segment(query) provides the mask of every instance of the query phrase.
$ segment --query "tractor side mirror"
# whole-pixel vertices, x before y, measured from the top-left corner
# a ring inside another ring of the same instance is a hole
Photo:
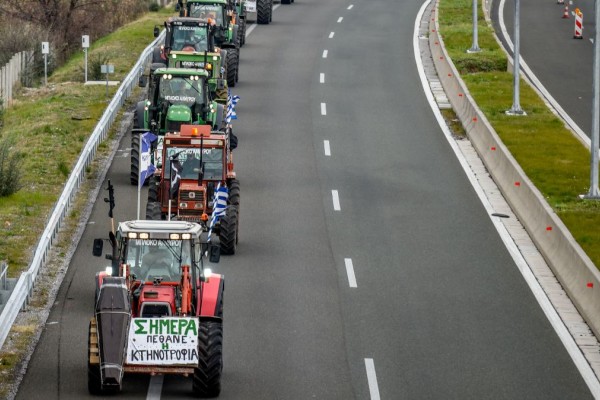
[[[141,75],[139,78],[138,83],[139,87],[141,87],[143,88],[147,86],[148,81],[148,77],[145,75]]]
[[[153,35],[156,39],[158,37],[160,33],[160,29],[159,29],[158,25],[156,25],[153,30]]]
[[[181,10],[181,7],[179,3],[178,2],[175,6],[175,11],[177,11],[177,12]]]
[[[103,239],[96,238],[98,239],[94,239],[93,246],[93,256],[98,257],[102,255],[103,245]]]
[[[209,248],[209,261],[212,263],[218,263],[220,260],[220,243],[211,243],[211,244]]]
[[[217,79],[216,82],[216,86],[217,90],[224,90],[225,88],[225,80],[223,79]]]

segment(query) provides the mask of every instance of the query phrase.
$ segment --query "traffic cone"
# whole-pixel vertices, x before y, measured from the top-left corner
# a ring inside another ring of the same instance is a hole
[[[563,15],[562,18],[564,19],[568,19],[570,18],[569,14],[569,10],[568,3],[565,4]]]
[[[577,8],[575,10],[575,22],[574,35],[574,39],[583,39],[582,33],[583,27],[583,15],[581,11]]]

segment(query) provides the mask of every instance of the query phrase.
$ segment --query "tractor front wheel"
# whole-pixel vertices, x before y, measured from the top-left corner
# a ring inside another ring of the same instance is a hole
[[[194,369],[194,373],[192,386],[194,395],[201,398],[212,397],[216,397],[220,394],[221,388],[221,378],[223,366],[222,350],[223,336],[222,322],[212,321],[201,321],[199,326],[198,339],[199,360],[198,367]]]
[[[149,220],[161,220],[162,218],[162,213],[161,206],[160,202],[156,201],[148,201],[146,211],[146,219]]]

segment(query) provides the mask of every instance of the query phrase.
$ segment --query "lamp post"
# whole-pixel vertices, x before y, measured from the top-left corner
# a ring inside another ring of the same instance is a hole
[[[481,50],[478,45],[478,22],[477,1],[479,0],[473,0],[472,5],[472,20],[473,32],[472,37],[473,35],[473,40],[471,48],[466,52],[470,53],[476,53],[481,51]]]
[[[522,116],[527,114],[521,109],[520,102],[520,95],[519,91],[520,77],[520,0],[514,0],[515,9],[514,12],[514,52],[513,50],[514,55],[513,59],[514,63],[513,78],[513,103],[511,109],[506,111],[506,115],[518,115]]]
[[[600,106],[599,96],[600,98],[600,28],[598,24],[600,21],[600,3],[596,0],[595,5],[595,18],[596,24],[594,44],[593,73],[593,91],[592,114],[592,126],[590,152],[591,150],[590,181],[590,188],[588,193],[583,197],[589,199],[600,199],[600,194],[598,188],[598,169],[599,153],[600,119],[598,107]]]

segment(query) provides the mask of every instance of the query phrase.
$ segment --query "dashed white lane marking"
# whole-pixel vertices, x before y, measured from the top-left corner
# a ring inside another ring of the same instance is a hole
[[[320,73],[320,83],[324,83],[325,81],[325,75],[324,73]]]
[[[333,38],[335,34],[335,32],[330,32],[329,37],[329,38]]]
[[[322,58],[327,58],[328,52],[328,50],[324,50],[322,56]]]
[[[333,206],[335,211],[339,211],[341,210],[338,192],[337,190],[332,190],[332,194]]]
[[[326,156],[331,156],[330,144],[329,140],[324,140],[324,152]]]
[[[164,375],[155,375],[151,376],[148,389],[146,400],[159,400],[161,396],[162,389],[164,377]]]
[[[321,115],[326,115],[326,103],[321,103]]]
[[[353,5],[349,5],[347,8],[347,10],[351,10],[353,7]]]
[[[337,21],[337,23],[341,23],[343,21],[343,17],[339,17]]]
[[[374,363],[372,358],[365,358],[365,365],[367,376],[370,395],[370,400],[380,400],[380,396],[377,381]]]
[[[357,284],[354,271],[352,260],[349,258],[345,258],[344,260],[347,274],[348,278],[349,286],[352,288],[357,288]]]

